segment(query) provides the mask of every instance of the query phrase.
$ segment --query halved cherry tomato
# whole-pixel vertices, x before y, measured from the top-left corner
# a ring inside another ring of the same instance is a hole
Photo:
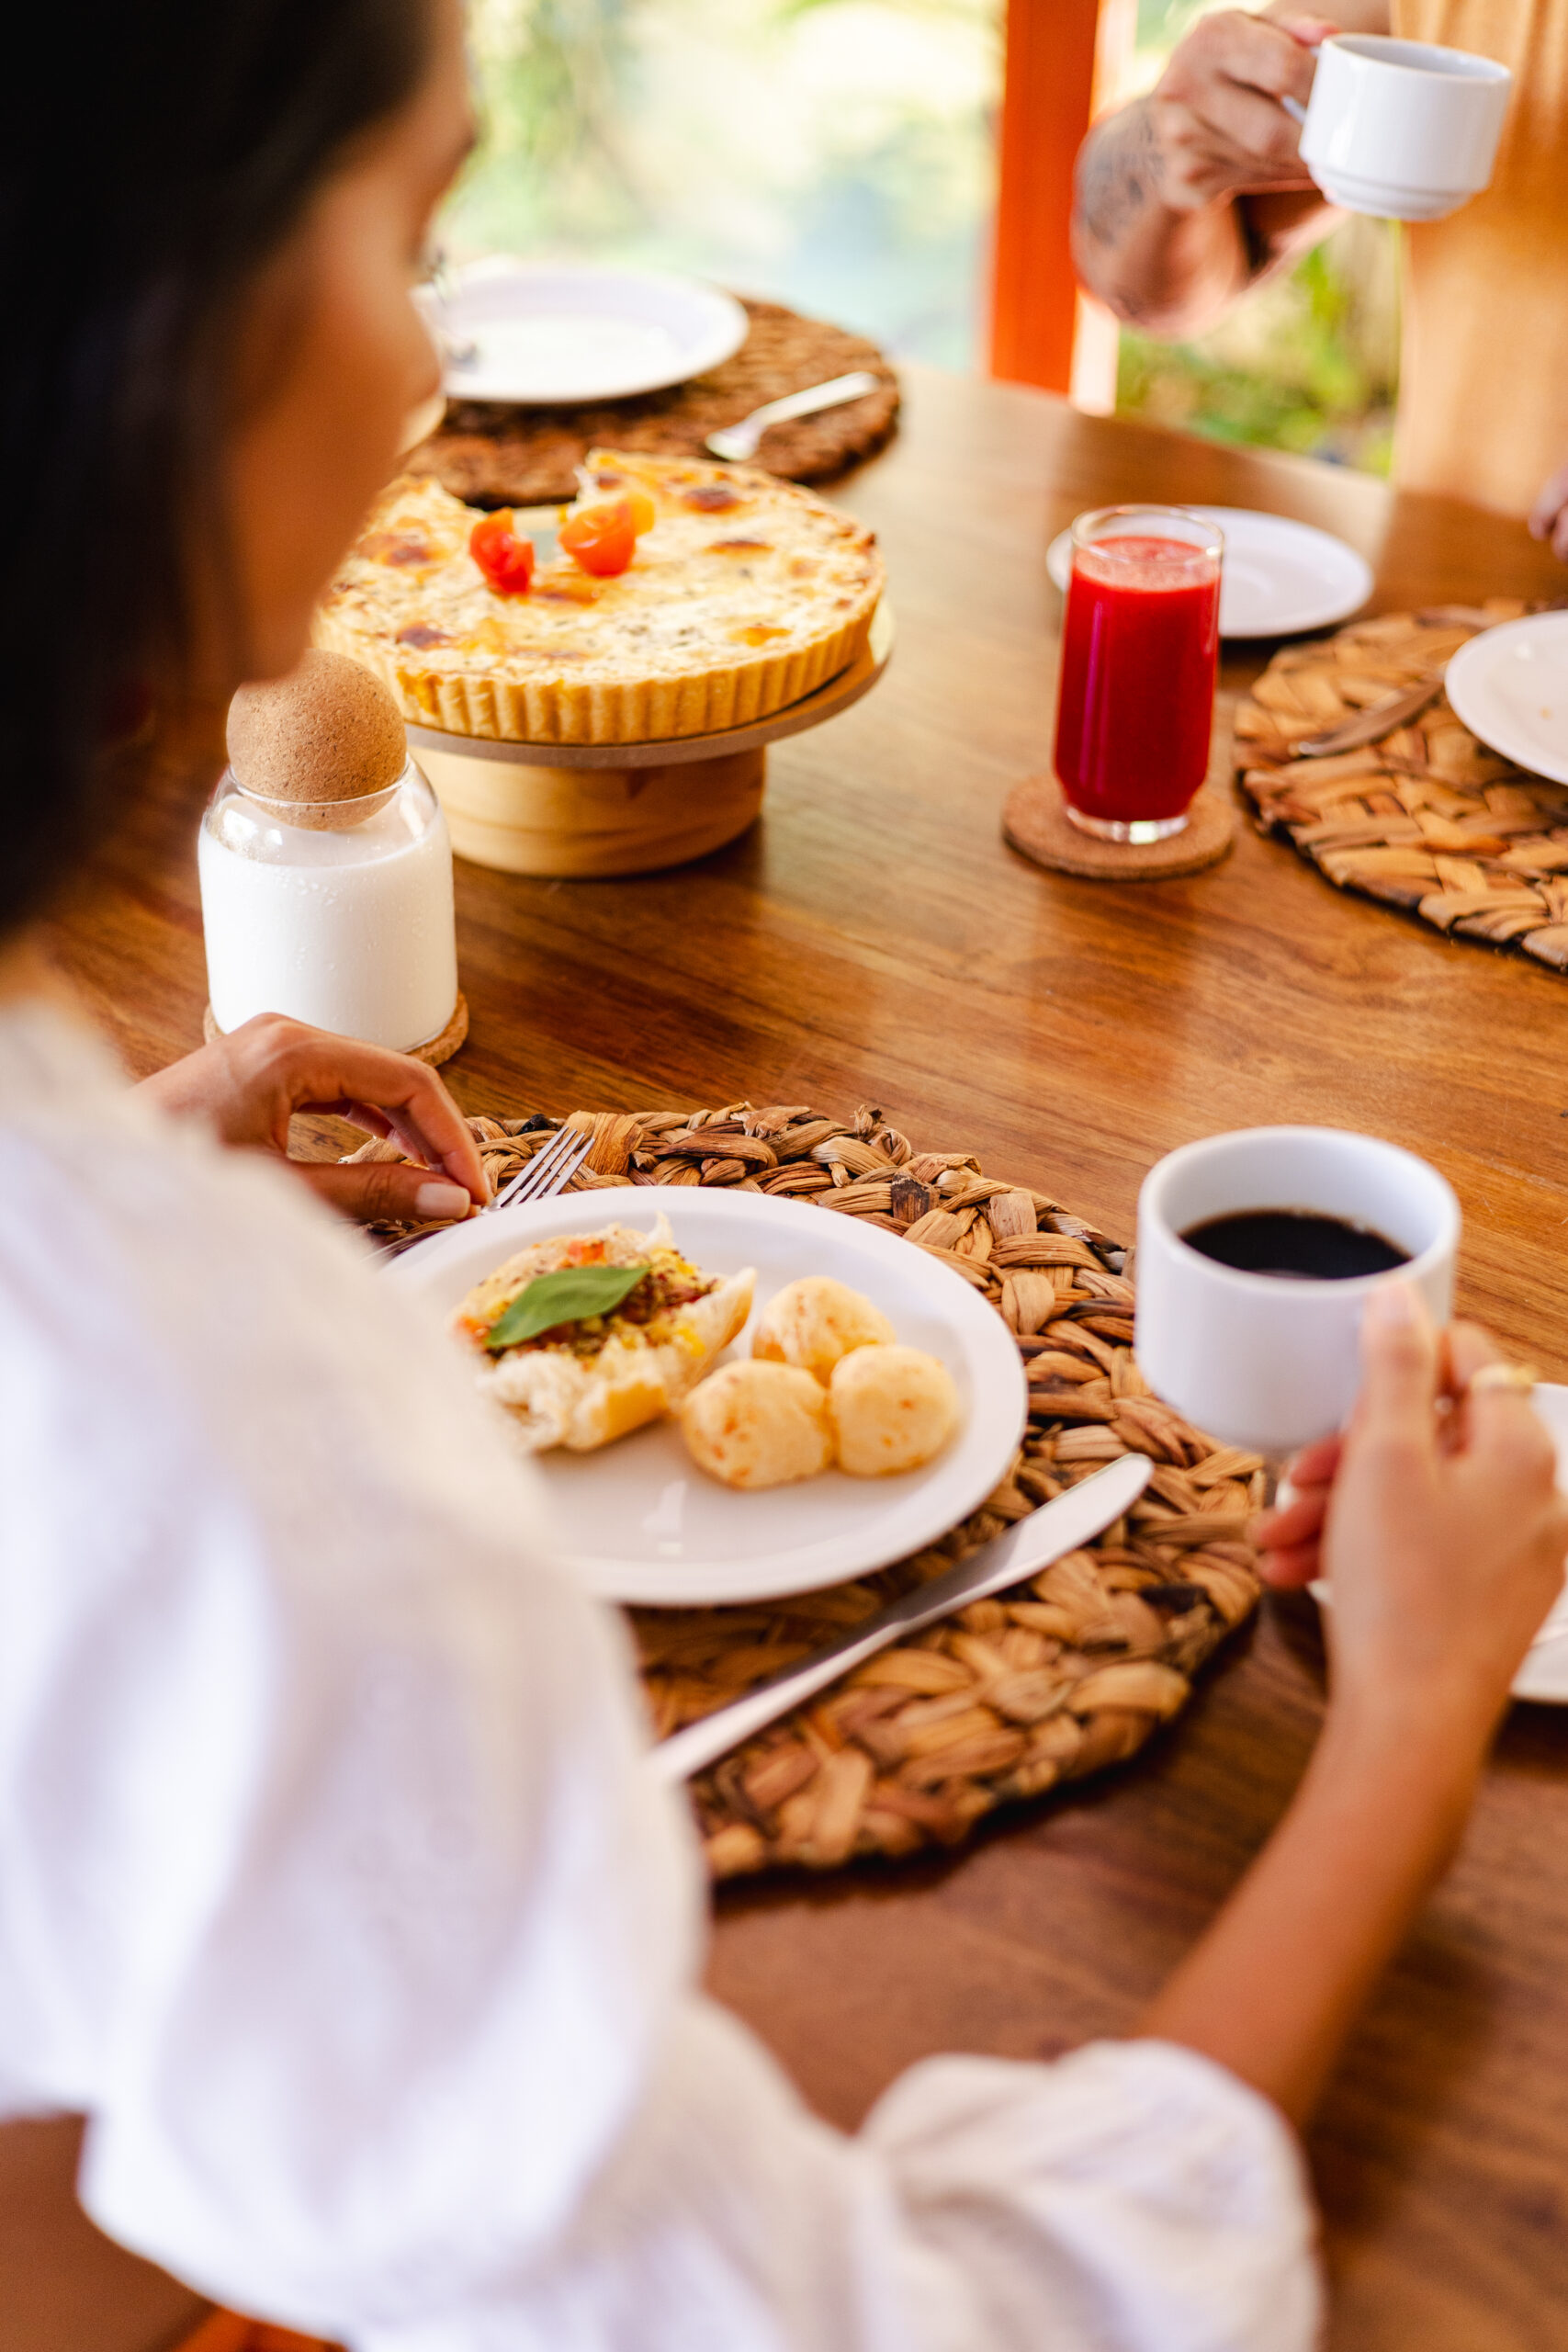
[[[657,519],[657,508],[652,494],[619,471],[604,471],[592,475],[584,468],[579,471],[580,491],[576,507],[581,509],[624,498],[631,507],[634,531],[639,538],[652,528]]]
[[[635,485],[629,485],[625,495],[631,511],[634,531],[639,538],[652,528],[657,518],[657,511],[653,498],[648,492]]]
[[[469,552],[491,588],[500,594],[521,595],[527,592],[533,577],[536,557],[532,539],[515,533],[513,510],[506,508],[491,513],[473,526],[468,542]]]
[[[630,499],[622,497],[611,503],[582,508],[570,514],[558,530],[558,545],[584,571],[596,577],[616,576],[627,569],[635,552],[637,536]]]

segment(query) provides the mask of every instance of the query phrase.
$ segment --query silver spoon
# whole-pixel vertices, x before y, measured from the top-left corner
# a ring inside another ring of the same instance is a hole
[[[716,430],[706,435],[705,447],[718,458],[743,463],[755,456],[763,432],[773,424],[810,414],[858,399],[877,389],[883,379],[870,371],[861,370],[846,374],[767,402],[735,425]]]

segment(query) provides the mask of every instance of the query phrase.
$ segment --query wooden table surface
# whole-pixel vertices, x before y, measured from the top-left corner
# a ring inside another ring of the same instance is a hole
[[[987,1169],[1051,1191],[1113,1232],[1131,1234],[1138,1180],[1161,1152],[1215,1128],[1290,1119],[1367,1128],[1428,1156],[1456,1185],[1466,1217],[1461,1296],[1553,1377],[1568,1376],[1568,981],[1523,959],[1441,937],[1393,912],[1336,893],[1286,847],[1243,830],[1228,862],[1191,879],[1125,887],[1080,883],[1038,872],[1002,845],[998,812],[1010,784],[1048,762],[1059,601],[1044,572],[1047,540],[1082,507],[1142,497],[1268,506],[1340,531],[1375,564],[1377,607],[1562,590],[1563,574],[1517,526],[1450,502],[1399,497],[1346,473],[1089,417],[1035,392],[913,371],[905,432],[839,494],[881,534],[900,634],[888,678],[852,713],[773,752],[765,818],[747,839],[682,872],[618,882],[548,884],[458,865],[459,951],[474,1032],[448,1078],[468,1110],[715,1104],[744,1095],[844,1112],[873,1100],[922,1147],[978,1148]],[[1188,1714],[1129,1768],[1077,1793],[1010,1814],[956,1858],[733,1891],[720,1901],[711,1981],[765,2036],[825,2115],[852,2125],[901,2066],[945,2048],[1030,2056],[1125,2028],[1235,1880],[1286,1803],[1321,1713],[1321,1657],[1310,1603],[1274,1606],[1223,1656]],[[1520,1707],[1509,1721],[1463,1850],[1356,2037],[1312,2142],[1337,2295],[1337,2352],[1532,2352],[1568,2340],[1568,1713]],[[198,1043],[204,981],[194,855],[196,802],[165,789],[103,887],[57,926],[62,952],[142,1071]],[[1234,685],[1261,666],[1251,655],[1226,665]]]

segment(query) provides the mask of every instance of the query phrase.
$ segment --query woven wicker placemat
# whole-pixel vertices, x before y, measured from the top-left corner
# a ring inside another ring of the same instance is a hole
[[[528,504],[574,497],[577,468],[592,447],[671,456],[705,456],[705,434],[718,426],[736,424],[768,401],[853,370],[869,369],[880,378],[879,389],[852,402],[768,430],[755,461],[788,479],[805,482],[829,479],[879,449],[895,430],[899,404],[897,377],[876,345],[861,336],[771,302],[746,301],[751,330],[739,352],[719,367],[687,383],[629,399],[572,407],[453,401],[440,427],[409,455],[408,471],[434,475],[450,493],[478,506]]]
[[[836,1866],[857,1855],[900,1855],[961,1840],[982,1815],[1124,1760],[1187,1702],[1197,1668],[1254,1608],[1258,1589],[1245,1527],[1264,1495],[1260,1457],[1216,1445],[1150,1396],[1132,1358],[1132,1294],[1122,1249],[1040,1192],[985,1175],[973,1153],[917,1150],[870,1105],[842,1123],[800,1104],[718,1109],[471,1121],[492,1179],[504,1181],[563,1124],[592,1129],[595,1144],[577,1185],[716,1184],[787,1195],[873,1222],[948,1264],[1003,1314],[1026,1360],[1031,1398],[1029,1434],[1008,1476],[979,1510],[936,1545],[873,1577],[761,1605],[629,1611],[656,1736],[705,1715],[965,1554],[1122,1453],[1145,1453],[1156,1464],[1148,1489],[1124,1520],[1013,1592],[970,1605],[945,1623],[881,1655],[697,1778],[691,1789],[713,1874],[726,1878],[775,1865]],[[394,1145],[373,1142],[354,1158],[399,1158]]]
[[[1354,623],[1329,639],[1282,650],[1236,708],[1235,770],[1264,829],[1283,832],[1335,885],[1399,906],[1445,933],[1520,951],[1561,970],[1568,969],[1568,788],[1523,771],[1476,741],[1440,694],[1420,717],[1367,746],[1318,759],[1296,758],[1293,745],[1440,672],[1448,658],[1481,628],[1520,616],[1530,608],[1517,599],[1496,598],[1479,607],[1444,606]]]

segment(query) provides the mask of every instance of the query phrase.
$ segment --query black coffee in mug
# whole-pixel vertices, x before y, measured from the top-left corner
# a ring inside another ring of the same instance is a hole
[[[1296,1209],[1258,1209],[1232,1212],[1202,1221],[1182,1232],[1182,1239],[1208,1259],[1235,1269],[1287,1280],[1342,1280],[1386,1272],[1410,1261],[1410,1253],[1373,1229],[1337,1216]]]

